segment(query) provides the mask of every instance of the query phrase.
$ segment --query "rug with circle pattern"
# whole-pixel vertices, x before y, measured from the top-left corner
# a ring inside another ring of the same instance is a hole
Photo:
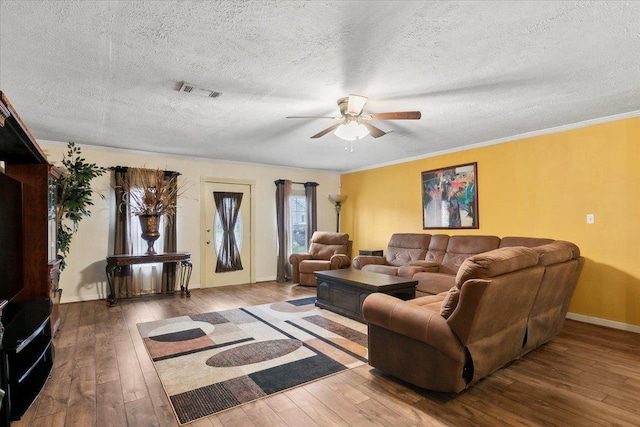
[[[315,307],[315,297],[237,309],[184,316],[137,324],[138,328],[180,424],[185,424],[244,403],[348,369],[367,363],[367,331],[365,325],[326,310]]]

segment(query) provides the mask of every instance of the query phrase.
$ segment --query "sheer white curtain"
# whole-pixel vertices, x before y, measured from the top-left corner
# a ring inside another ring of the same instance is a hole
[[[135,295],[141,295],[162,292],[162,273],[163,263],[155,263],[151,264],[132,265],[132,288]],[[137,254],[142,254],[146,252],[148,248],[148,244],[141,236],[142,232],[138,216],[131,217],[130,238],[132,245],[132,253]],[[154,246],[155,250],[159,253],[163,252],[164,244],[164,233],[161,232],[159,238],[155,241]],[[159,223],[159,230],[164,230],[164,225],[165,217],[161,216]]]
[[[278,251],[277,260],[277,272],[276,281],[281,282],[290,281],[292,276],[291,265],[288,261],[288,257],[291,252],[289,234],[290,221],[289,212],[290,214],[289,202],[291,191],[291,180],[275,180],[276,190],[276,211],[277,233],[277,247]]]

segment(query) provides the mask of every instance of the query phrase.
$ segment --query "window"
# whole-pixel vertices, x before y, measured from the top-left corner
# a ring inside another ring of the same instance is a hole
[[[289,237],[291,244],[290,246],[293,253],[303,253],[308,251],[307,220],[306,222],[307,210],[306,196],[297,194],[290,196],[289,205],[290,210],[289,214],[290,220],[290,227],[289,227],[291,235]]]
[[[140,290],[137,292],[133,291],[133,295],[155,293],[162,292],[162,263],[153,263],[149,264],[131,265],[132,277],[132,290]],[[138,216],[131,215],[130,226],[130,239],[132,246],[132,253],[141,254],[146,253],[148,246],[147,242],[141,238],[142,230]],[[164,225],[165,217],[161,215],[158,227],[161,236],[154,242],[154,248],[157,253],[164,253]]]

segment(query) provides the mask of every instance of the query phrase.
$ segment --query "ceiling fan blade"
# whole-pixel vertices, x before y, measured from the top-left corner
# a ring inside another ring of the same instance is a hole
[[[377,113],[373,113],[366,115],[370,117],[370,120],[406,120],[404,119],[416,120],[421,118],[421,111],[409,111],[407,112],[399,112]]]
[[[316,134],[310,137],[313,139],[315,138],[319,138],[331,132],[343,124],[341,123],[337,123],[333,125]]]
[[[368,129],[370,134],[373,138],[377,138],[385,135],[387,133],[380,129],[366,122],[361,123]]]
[[[348,97],[347,113],[354,115],[360,115],[364,108],[367,102],[368,98],[363,96],[350,94]]]
[[[305,119],[323,118],[324,119],[340,119],[343,117],[324,116],[287,116],[286,118]]]

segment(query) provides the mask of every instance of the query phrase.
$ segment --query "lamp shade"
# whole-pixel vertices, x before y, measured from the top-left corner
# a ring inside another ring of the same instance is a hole
[[[328,198],[332,203],[336,204],[340,204],[344,203],[347,199],[348,197],[347,195],[337,194],[332,194],[328,196]]]
[[[356,122],[356,121],[352,121],[345,125],[339,126],[334,132],[335,135],[344,140],[352,141],[357,139],[361,139],[369,134],[369,130],[363,125]]]

